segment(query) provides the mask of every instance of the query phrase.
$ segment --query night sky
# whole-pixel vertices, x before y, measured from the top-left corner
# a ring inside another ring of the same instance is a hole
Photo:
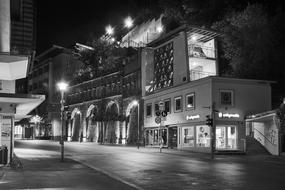
[[[150,2],[150,0],[83,0],[79,1],[63,0],[41,0],[37,2],[37,54],[38,54],[46,50],[54,44],[66,47],[70,47],[76,42],[84,43],[91,36],[100,36],[105,33],[105,28],[109,23],[113,26],[122,27],[124,18],[129,15],[133,17],[140,10],[145,7],[153,6],[154,1]]]

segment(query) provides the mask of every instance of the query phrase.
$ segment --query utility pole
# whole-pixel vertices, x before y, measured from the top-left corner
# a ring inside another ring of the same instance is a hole
[[[212,121],[211,130],[211,159],[214,159],[215,150],[216,136],[216,129],[215,114],[215,102],[213,102],[211,108],[211,117]]]

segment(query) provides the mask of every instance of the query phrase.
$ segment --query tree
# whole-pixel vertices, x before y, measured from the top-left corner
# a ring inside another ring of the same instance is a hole
[[[224,57],[228,62],[229,68],[225,74],[229,74],[236,77],[246,78],[250,78],[265,79],[270,78],[272,51],[274,51],[274,37],[272,34],[268,16],[264,9],[262,5],[258,4],[254,4],[252,5],[248,5],[245,10],[238,12],[232,12],[225,16],[226,17],[222,20],[213,24],[213,28],[214,28],[220,31],[224,34],[221,45],[224,53]]]

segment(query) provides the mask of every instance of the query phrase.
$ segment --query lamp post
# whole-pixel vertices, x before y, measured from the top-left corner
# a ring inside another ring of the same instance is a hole
[[[138,112],[137,111],[138,115],[138,119],[137,126],[138,124],[137,136],[138,134],[137,141],[137,148],[139,149],[140,142],[139,144],[140,137],[140,127],[139,123],[140,125],[139,118],[139,101],[135,100],[133,103],[133,105],[137,106]]]
[[[64,92],[67,90],[68,84],[64,82],[60,82],[57,84],[59,91],[60,89],[61,95],[61,101],[60,99],[61,107],[61,127],[62,125],[61,137],[60,141],[61,147],[61,162],[65,161],[64,160],[64,133],[63,135],[64,131]]]

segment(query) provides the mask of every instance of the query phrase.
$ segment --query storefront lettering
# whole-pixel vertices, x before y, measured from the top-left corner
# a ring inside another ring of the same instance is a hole
[[[187,114],[186,119],[187,120],[193,120],[201,118],[200,117],[200,115],[192,115],[188,116]]]
[[[221,113],[221,112],[218,114],[219,118],[238,118],[241,116],[239,114],[225,113]]]

